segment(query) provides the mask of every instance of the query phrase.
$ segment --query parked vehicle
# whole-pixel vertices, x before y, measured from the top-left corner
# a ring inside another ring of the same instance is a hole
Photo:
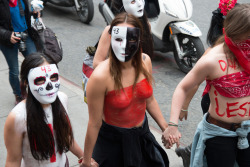
[[[154,42],[154,50],[157,51],[164,52],[162,53],[173,51],[175,60],[181,71],[188,73],[199,59],[204,52],[204,47],[199,37],[203,34],[194,22],[190,20],[192,13],[193,9],[192,5],[191,0],[145,0],[145,10],[149,19],[149,22],[151,26],[151,30]],[[103,16],[107,24],[110,24],[114,16],[107,1],[99,3],[99,11]]]
[[[91,21],[92,21],[94,14],[94,8],[93,1],[91,0],[41,0],[44,2],[44,6],[46,3],[50,3],[58,6],[69,7],[76,7],[76,11],[81,21],[82,22],[87,24]]]

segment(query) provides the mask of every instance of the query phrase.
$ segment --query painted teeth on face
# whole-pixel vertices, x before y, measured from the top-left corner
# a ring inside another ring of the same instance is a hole
[[[141,17],[143,16],[143,12],[145,3],[144,0],[122,0],[124,8],[126,12],[133,15],[137,17]]]
[[[52,65],[47,65],[31,69],[28,75],[29,89],[30,87],[31,92],[33,95],[40,103],[44,104],[48,104],[53,103],[56,99],[58,90],[60,85],[59,74],[58,70],[55,64],[50,64]]]
[[[114,26],[112,30],[111,37],[111,46],[118,60],[122,62],[126,62],[132,59],[132,58],[135,54],[137,51],[139,44],[140,32],[138,28],[130,27],[126,27]]]

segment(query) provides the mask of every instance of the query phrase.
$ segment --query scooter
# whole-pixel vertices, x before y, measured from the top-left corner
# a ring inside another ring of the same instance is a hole
[[[201,40],[199,38],[202,34],[200,30],[195,23],[188,19],[191,19],[193,9],[192,5],[191,0],[145,0],[145,9],[151,28],[154,44],[154,50],[159,51],[165,53],[170,51],[174,52],[174,57],[177,64],[181,71],[188,73],[203,54],[204,52],[204,47]],[[110,5],[108,0],[104,0],[104,2],[99,3],[99,11],[103,16],[107,24],[110,24],[114,16],[110,9]]]
[[[81,21],[82,22],[87,24],[91,21],[92,21],[94,14],[94,8],[93,1],[91,0],[43,0],[44,4],[44,5],[48,2],[55,5],[65,7],[74,7],[75,5],[77,14],[78,15]]]

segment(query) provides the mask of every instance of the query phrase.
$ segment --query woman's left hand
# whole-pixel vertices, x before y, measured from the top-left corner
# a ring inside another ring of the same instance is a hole
[[[99,165],[92,157],[91,160],[91,167],[99,167]]]
[[[85,164],[84,161],[84,160],[80,163],[80,167],[99,167],[99,165],[92,157],[91,160],[90,165]]]
[[[168,126],[164,132],[163,133],[162,137],[162,141],[165,147],[165,148],[170,149],[173,145],[174,144],[176,143],[178,148],[179,146],[179,140],[181,136],[181,134],[178,130],[178,127],[172,126]]]

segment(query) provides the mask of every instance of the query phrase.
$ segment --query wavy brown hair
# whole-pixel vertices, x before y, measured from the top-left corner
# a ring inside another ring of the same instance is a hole
[[[152,83],[152,77],[149,73],[145,67],[145,65],[142,59],[142,49],[141,42],[139,42],[139,46],[136,53],[132,58],[132,65],[135,69],[135,79],[133,84],[133,88],[135,86],[138,80],[140,73],[142,73],[151,85]],[[119,90],[124,88],[123,87],[121,81],[121,62],[116,58],[115,54],[112,49],[112,47],[110,47],[109,54],[110,64],[109,62],[111,76],[114,78],[115,84],[115,90]],[[124,12],[125,13],[118,14],[113,20],[110,27],[109,33],[111,34],[113,27],[118,25],[119,24],[126,23],[131,25],[140,29],[140,34],[144,33],[143,32],[142,26],[139,20],[134,16],[130,14],[128,14]],[[141,34],[140,37],[140,41],[142,37],[142,35]]]
[[[250,32],[250,5],[249,3],[247,4],[240,4],[236,6],[231,10],[228,13],[224,22],[224,30],[227,36],[228,37],[232,39],[233,41],[238,39],[238,37]],[[233,53],[225,43],[224,36],[224,34],[216,43],[221,44],[219,43],[224,43],[223,49],[224,47],[224,52],[226,53],[227,57],[238,64],[238,62],[234,54]]]
[[[71,124],[66,111],[57,95],[56,101],[51,104],[52,107],[53,121],[54,136],[52,133],[47,123],[45,113],[39,101],[35,98],[31,92],[28,86],[28,93],[26,102],[27,124],[27,133],[30,145],[30,149],[33,156],[36,160],[48,160],[54,153],[54,145],[55,147],[54,135],[56,138],[57,148],[60,153],[67,152],[72,144],[74,140],[73,132],[71,126]],[[33,53],[25,58],[22,64],[21,69],[21,82],[27,86],[28,80],[28,76],[30,69],[34,68],[39,66],[45,62],[52,64],[54,64],[53,61],[43,54],[41,53]]]

